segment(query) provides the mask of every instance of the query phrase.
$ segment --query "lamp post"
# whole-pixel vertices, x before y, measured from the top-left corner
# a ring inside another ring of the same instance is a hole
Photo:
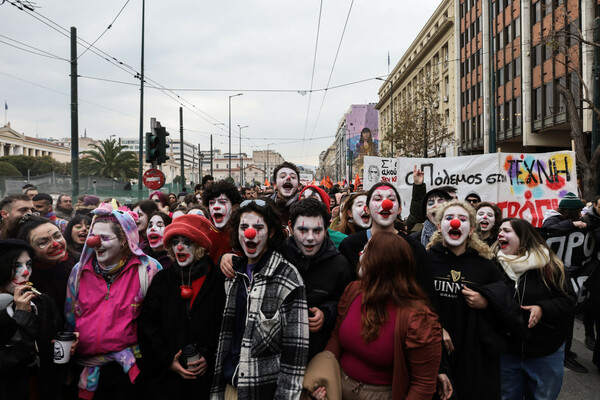
[[[240,166],[240,186],[241,188],[244,184],[243,175],[243,160],[241,146],[242,133],[242,129],[250,126],[240,126],[238,123],[239,133],[240,134],[239,141],[239,146]]]
[[[390,116],[391,130],[390,128],[391,138],[390,142],[391,144],[391,152],[390,157],[394,157],[394,135],[393,137],[394,131],[393,110],[393,101],[392,82],[388,80],[390,79],[383,80],[382,78],[375,78],[375,79],[390,83]]]
[[[231,98],[243,95],[243,93],[239,93],[234,95],[229,96],[229,122],[228,126],[229,130],[229,156],[228,154],[229,160],[229,178],[231,178]]]

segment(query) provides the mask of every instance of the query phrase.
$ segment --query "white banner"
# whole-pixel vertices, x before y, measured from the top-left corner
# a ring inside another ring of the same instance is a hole
[[[575,161],[575,153],[571,151],[529,154],[513,153],[499,153],[457,157],[435,158],[386,158],[365,156],[363,185],[366,191],[376,182],[387,182],[393,184],[399,191],[402,201],[402,217],[408,216],[413,184],[412,174],[415,165],[425,173],[424,182],[429,190],[442,186],[452,186],[456,188],[458,199],[463,200],[469,192],[476,192],[482,200],[496,203],[503,211],[503,217],[516,217],[528,220],[535,226],[541,226],[545,210],[557,208],[559,200],[568,192],[577,193],[577,179]]]

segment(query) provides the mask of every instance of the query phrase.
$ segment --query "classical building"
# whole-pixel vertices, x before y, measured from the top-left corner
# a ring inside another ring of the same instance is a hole
[[[336,142],[332,144],[326,150],[320,153],[319,158],[319,166],[316,173],[316,177],[319,181],[328,176],[333,179],[339,180],[339,169],[336,165]]]
[[[268,149],[266,150],[257,150],[252,152],[252,157],[256,165],[261,168],[265,171],[265,176],[271,181],[274,167],[284,162],[285,161],[281,154],[273,150]]]
[[[30,137],[18,132],[11,128],[10,123],[0,128],[0,156],[17,155],[40,156],[50,156],[60,162],[71,162],[71,157],[70,148],[46,141],[41,139]]]

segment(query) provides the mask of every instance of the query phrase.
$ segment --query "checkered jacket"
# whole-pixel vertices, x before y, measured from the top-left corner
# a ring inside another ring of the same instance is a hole
[[[272,252],[262,269],[255,274],[248,290],[248,309],[237,373],[238,383],[237,387],[239,399],[254,399],[258,400],[273,399],[299,399],[307,360],[309,338],[307,306],[304,283],[296,268],[284,259],[280,253]],[[226,383],[222,375],[224,360],[231,348],[235,327],[235,318],[236,296],[238,285],[245,285],[244,277],[238,272],[233,280],[226,281],[225,287],[227,295],[217,353],[214,382],[211,391],[211,399],[218,400],[224,398]]]

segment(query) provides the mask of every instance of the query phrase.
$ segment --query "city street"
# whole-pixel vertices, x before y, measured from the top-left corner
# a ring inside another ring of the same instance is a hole
[[[586,374],[577,373],[565,368],[565,373],[562,391],[558,399],[561,400],[598,400],[600,397],[600,374],[592,362],[592,352],[586,348],[583,342],[585,337],[583,325],[580,321],[576,320],[575,325],[574,339],[572,347],[572,351],[576,352],[578,356],[577,360],[588,368],[589,372]]]

